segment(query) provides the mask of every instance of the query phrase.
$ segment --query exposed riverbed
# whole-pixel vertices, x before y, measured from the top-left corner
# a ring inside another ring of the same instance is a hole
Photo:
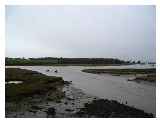
[[[142,83],[133,82],[129,82],[127,81],[130,76],[129,75],[121,76],[114,76],[107,74],[93,74],[82,72],[81,70],[85,69],[98,68],[144,68],[150,68],[150,65],[141,65],[143,66],[137,65],[132,65],[128,66],[92,66],[88,67],[84,66],[56,66],[58,67],[52,66],[16,66],[16,67],[37,71],[47,75],[54,76],[59,76],[63,77],[64,80],[68,81],[72,81],[73,86],[77,88],[82,89],[85,93],[90,94],[94,96],[96,96],[100,98],[104,98],[116,100],[122,103],[123,102],[124,104],[127,100],[127,104],[143,110],[146,112],[155,114],[156,112],[156,84],[154,83],[146,83],[140,82]],[[55,70],[59,71],[56,74]]]

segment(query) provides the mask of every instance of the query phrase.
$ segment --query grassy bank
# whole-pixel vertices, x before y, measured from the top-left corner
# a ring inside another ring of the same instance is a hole
[[[145,81],[156,82],[156,73],[152,73],[154,74],[149,74],[140,76],[136,76],[134,80],[136,80],[141,81],[141,80]]]
[[[152,69],[87,69],[81,70],[84,72],[97,74],[102,73],[106,73],[113,74],[122,75],[137,74],[145,74],[156,73],[156,69],[154,68],[150,68]]]
[[[23,99],[27,97],[30,97],[34,95],[42,95],[47,94],[51,91],[54,91],[55,95],[53,95],[55,99],[58,99],[62,97],[63,96],[63,92],[61,90],[64,84],[64,82],[62,78],[61,77],[47,76],[43,74],[39,73],[35,71],[25,70],[27,69],[11,68],[6,68],[5,71],[5,80],[7,84],[5,85],[6,95],[6,101],[18,101]],[[19,84],[15,84],[13,83],[9,84],[9,81],[21,81],[23,82]]]
[[[90,103],[86,103],[83,109],[82,107],[78,113],[77,111],[76,115],[79,117],[90,117],[107,118],[128,118],[126,117],[131,118],[148,118],[153,117],[153,114],[149,114],[144,112],[144,111],[137,109],[133,107],[128,106],[124,104],[122,104],[116,101],[112,100],[102,99],[97,99],[99,100],[94,100]]]
[[[96,74],[106,73],[114,75],[133,75],[136,77],[132,80],[140,80],[154,82],[156,81],[156,70],[155,68],[151,68],[149,69],[87,69],[81,70],[84,72]],[[136,75],[138,74],[141,74],[141,76]]]

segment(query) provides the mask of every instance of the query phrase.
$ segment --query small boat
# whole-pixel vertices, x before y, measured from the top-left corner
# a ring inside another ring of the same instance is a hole
[[[128,78],[128,81],[132,81],[136,79],[134,78]]]

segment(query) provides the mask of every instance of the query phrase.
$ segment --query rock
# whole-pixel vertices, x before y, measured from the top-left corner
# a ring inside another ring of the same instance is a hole
[[[53,107],[49,108],[48,109],[46,112],[47,114],[47,117],[54,117],[56,113],[55,108]]]
[[[69,97],[67,97],[67,100],[75,100],[73,98]]]
[[[51,70],[47,69],[46,72],[49,72]]]
[[[36,111],[34,110],[29,110],[29,112],[36,113]]]
[[[120,74],[112,74],[112,76],[120,76]]]
[[[72,103],[72,105],[75,105],[75,103]]]
[[[68,81],[64,81],[64,84],[68,85],[72,83]]]
[[[69,103],[65,102],[63,103],[66,105]]]
[[[31,109],[39,110],[42,109],[41,107],[37,106],[31,106]]]
[[[56,103],[61,103],[61,100],[56,100]]]
[[[71,112],[75,110],[72,109],[65,109],[65,111]]]

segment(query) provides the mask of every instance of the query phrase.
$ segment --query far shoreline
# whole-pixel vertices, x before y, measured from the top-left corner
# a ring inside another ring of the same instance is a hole
[[[58,64],[52,65],[54,64],[50,65],[46,64],[47,65],[44,64],[40,65],[36,64],[38,65],[31,64],[27,65],[22,65],[16,64],[18,65],[4,65],[7,66],[122,66],[131,65],[135,65],[133,64]]]

